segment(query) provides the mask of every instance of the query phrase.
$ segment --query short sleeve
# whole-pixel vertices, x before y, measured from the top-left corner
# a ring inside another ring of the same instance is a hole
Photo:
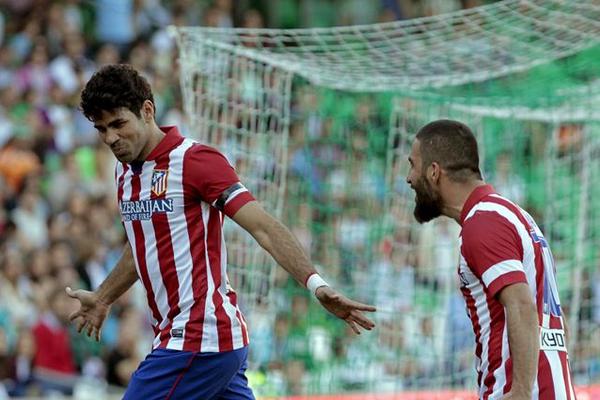
[[[211,147],[199,144],[195,144],[187,151],[184,159],[183,176],[185,190],[193,195],[210,204],[231,217],[244,205],[249,202],[255,200],[253,196],[241,182],[233,167],[222,153]]]
[[[512,284],[522,282],[527,283],[523,265],[523,247],[520,235],[515,226],[508,220],[496,212],[483,212],[479,211],[464,223],[461,235],[462,239],[461,251],[469,267],[482,282],[491,296],[495,296],[501,289]]]

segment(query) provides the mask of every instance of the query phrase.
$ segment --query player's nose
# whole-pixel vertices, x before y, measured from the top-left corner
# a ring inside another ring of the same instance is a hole
[[[119,136],[116,131],[109,129],[104,136],[104,141],[107,145],[111,146],[119,140]]]

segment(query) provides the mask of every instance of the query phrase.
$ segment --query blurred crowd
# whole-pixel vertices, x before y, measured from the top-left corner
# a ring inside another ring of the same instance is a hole
[[[95,289],[111,270],[126,242],[119,219],[114,186],[114,157],[99,141],[92,125],[78,110],[80,91],[93,72],[102,65],[121,62],[131,64],[152,81],[159,124],[186,126],[177,71],[177,49],[167,30],[168,24],[259,28],[264,26],[285,28],[370,23],[435,14],[478,5],[482,1],[442,1],[382,0],[369,9],[362,0],[300,1],[200,0],[0,0],[0,247],[0,397],[57,393],[70,394],[88,385],[96,391],[124,387],[151,345],[151,331],[142,288],[138,284],[115,304],[98,343],[77,332],[67,319],[78,304],[64,295],[64,287]],[[418,235],[408,229],[391,229],[369,218],[383,210],[382,182],[388,123],[369,97],[352,100],[353,123],[340,129],[335,120],[322,115],[324,98],[307,89],[294,98],[295,122],[291,125],[289,156],[289,187],[285,219],[310,254],[340,286],[359,288],[355,294],[376,304],[382,312],[376,342],[353,338],[340,323],[333,323],[282,271],[277,271],[276,312],[264,314],[259,306],[248,317],[252,332],[250,383],[263,394],[304,393],[308,391],[365,389],[365,382],[379,382],[390,390],[414,386],[443,371],[463,371],[472,361],[470,329],[459,296],[440,304],[441,295],[452,292],[456,229],[445,220],[422,230]],[[507,172],[505,185],[518,196],[524,191],[522,182]],[[410,218],[398,206],[388,218],[408,227]],[[590,311],[600,323],[600,296],[589,295]],[[463,385],[469,377],[459,376],[444,384]],[[594,349],[598,355],[592,368],[600,377],[600,349]],[[436,273],[424,273],[418,265],[437,265]],[[450,341],[442,340],[441,328],[455,333]],[[436,314],[458,316],[445,321]],[[449,355],[441,361],[436,355],[446,351]],[[420,312],[411,314],[418,303]]]

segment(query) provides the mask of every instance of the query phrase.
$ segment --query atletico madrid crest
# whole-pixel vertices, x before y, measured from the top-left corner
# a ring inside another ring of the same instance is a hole
[[[166,192],[167,188],[167,184],[168,170],[160,170],[154,169],[151,182],[151,190],[154,195],[160,196]]]

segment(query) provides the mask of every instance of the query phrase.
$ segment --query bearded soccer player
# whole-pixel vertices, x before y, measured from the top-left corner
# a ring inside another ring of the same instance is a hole
[[[265,250],[298,281],[306,285],[327,310],[343,320],[358,334],[361,328],[369,330],[375,326],[363,313],[375,308],[348,299],[328,286],[312,265],[296,239],[287,228],[263,209],[241,182],[226,158],[215,149],[181,136],[176,127],[158,127],[155,121],[155,107],[150,84],[131,67],[124,65],[109,65],[96,72],[85,86],[81,98],[82,111],[94,124],[102,141],[109,146],[117,159],[115,175],[121,218],[129,241],[119,262],[95,292],[67,289],[67,293],[80,301],[80,309],[71,316],[79,328],[99,340],[101,327],[112,303],[139,279],[146,291],[155,335],[152,351],[133,374],[124,399],[158,399],[255,399],[245,377],[248,339],[247,323],[237,304],[236,293],[228,283],[226,252],[222,226],[225,214],[250,233]]]
[[[452,218],[461,225],[459,274],[462,292],[475,334],[479,397],[483,400],[509,399],[514,400],[576,400],[570,375],[565,335],[565,319],[560,306],[552,256],[548,243],[531,216],[517,205],[494,191],[493,187],[484,182],[480,171],[477,143],[472,131],[459,121],[439,120],[427,124],[418,131],[409,158],[410,168],[407,181],[416,194],[415,219],[422,224],[442,215]]]

